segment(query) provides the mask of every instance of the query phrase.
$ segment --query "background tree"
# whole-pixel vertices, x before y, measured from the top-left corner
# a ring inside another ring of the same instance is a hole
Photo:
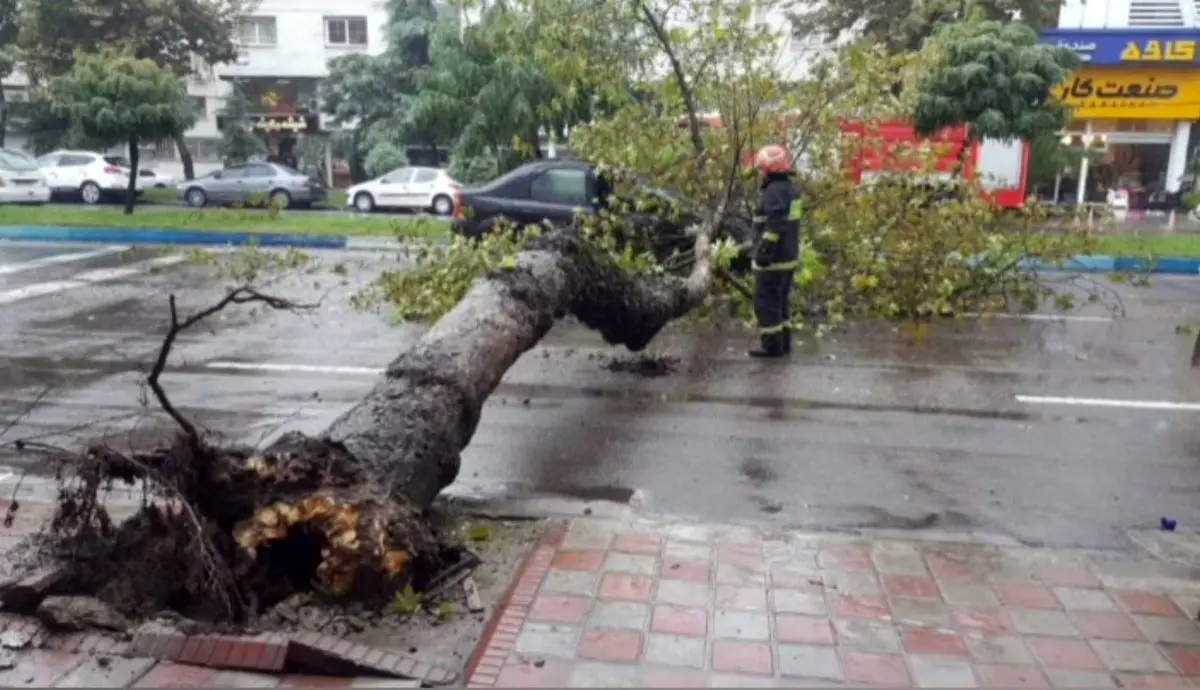
[[[17,64],[16,45],[18,26],[17,0],[0,0],[0,146],[4,145],[10,119],[10,111],[2,84],[4,80],[12,75]]]
[[[231,84],[230,92],[218,116],[221,124],[221,138],[218,145],[219,154],[226,164],[234,164],[243,163],[257,156],[264,155],[268,149],[263,140],[251,130],[249,119],[249,102],[243,85],[238,79]]]
[[[1071,50],[1040,44],[1037,32],[1024,24],[976,20],[943,27],[927,47],[936,56],[937,64],[920,83],[914,115],[917,132],[927,136],[947,127],[967,124],[973,139],[1032,140],[1062,132],[1070,114],[1053,92],[1081,62]]]
[[[926,39],[934,35],[940,26],[964,20],[971,12],[981,12],[984,18],[1003,21],[1019,20],[1037,31],[1056,25],[1061,0],[841,0],[816,4],[798,4],[792,7],[792,20],[796,34],[801,37],[811,37],[821,40],[863,40],[883,45],[892,53],[919,50]]]
[[[134,208],[139,160],[139,141],[156,141],[180,134],[194,124],[195,114],[189,103],[185,85],[176,74],[152,61],[113,51],[77,54],[75,67],[69,73],[54,78],[49,85],[55,111],[78,126],[85,135],[110,146],[125,142],[129,147],[130,172],[125,202],[125,214],[131,214]]]
[[[430,0],[389,0],[387,4],[388,18],[384,31],[387,43],[384,51],[378,55],[349,55],[336,58],[329,63],[329,76],[322,84],[322,97],[325,110],[340,124],[352,126],[355,139],[354,154],[351,158],[352,178],[362,179],[364,160],[374,146],[403,151],[407,146],[420,146],[428,148],[436,161],[439,150],[450,138],[443,127],[431,127],[413,120],[410,113],[418,91],[417,74],[429,65],[431,37],[439,23],[437,12]]]
[[[236,35],[238,24],[246,9],[245,0],[20,0],[18,43],[21,50],[23,66],[34,85],[46,84],[53,77],[67,73],[73,66],[75,51],[99,52],[107,48],[124,50],[136,58],[151,60],[182,78],[206,75],[212,66],[232,62],[237,58]],[[194,164],[180,131],[174,138],[187,179],[194,178]]]

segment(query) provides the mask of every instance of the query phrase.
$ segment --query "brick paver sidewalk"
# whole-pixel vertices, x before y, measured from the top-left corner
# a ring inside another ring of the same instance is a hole
[[[552,531],[535,552],[468,672],[469,687],[562,686],[750,687],[856,685],[972,687],[1200,687],[1200,629],[1193,620],[1200,601],[1200,585],[1185,568],[1137,558],[1102,559],[1081,554],[928,541],[873,540],[823,535],[783,534],[716,526],[610,522],[586,517]]]

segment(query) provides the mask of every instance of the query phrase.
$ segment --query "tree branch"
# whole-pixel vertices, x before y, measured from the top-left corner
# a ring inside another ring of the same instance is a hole
[[[698,157],[703,153],[704,147],[695,95],[676,50],[664,26],[664,22],[659,20],[644,0],[639,0],[638,7],[663,50],[670,64],[672,72],[682,95],[687,113],[689,132],[693,147]]]
[[[156,359],[146,381],[162,409],[176,422],[187,437],[192,450],[199,456],[202,446],[200,434],[195,425],[178,411],[159,382],[174,344],[179,334],[230,306],[257,302],[262,303],[275,310],[298,311],[310,309],[317,305],[295,303],[285,299],[265,294],[247,286],[243,286],[229,292],[221,300],[183,320],[179,319],[175,294],[170,294],[168,299],[170,319],[170,325],[161,345]]]

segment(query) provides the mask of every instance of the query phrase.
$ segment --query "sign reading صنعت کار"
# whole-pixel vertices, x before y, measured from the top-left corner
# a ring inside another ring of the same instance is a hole
[[[1102,70],[1085,68],[1074,75],[1054,92],[1059,99],[1073,110],[1073,117],[1080,119],[1152,119],[1187,120],[1200,118],[1200,72],[1174,72],[1169,70],[1121,69]]]
[[[1087,66],[1169,65],[1173,66],[1200,65],[1200,29],[1051,29],[1042,33],[1041,41],[1045,44],[1066,48],[1075,52]]]

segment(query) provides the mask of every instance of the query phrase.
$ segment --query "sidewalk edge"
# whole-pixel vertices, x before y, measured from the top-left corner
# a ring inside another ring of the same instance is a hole
[[[549,570],[553,557],[565,538],[569,524],[568,520],[554,520],[548,523],[545,533],[531,552],[487,624],[469,660],[464,673],[467,687],[493,687],[497,681],[505,661],[514,649],[517,637],[535,596]]]

